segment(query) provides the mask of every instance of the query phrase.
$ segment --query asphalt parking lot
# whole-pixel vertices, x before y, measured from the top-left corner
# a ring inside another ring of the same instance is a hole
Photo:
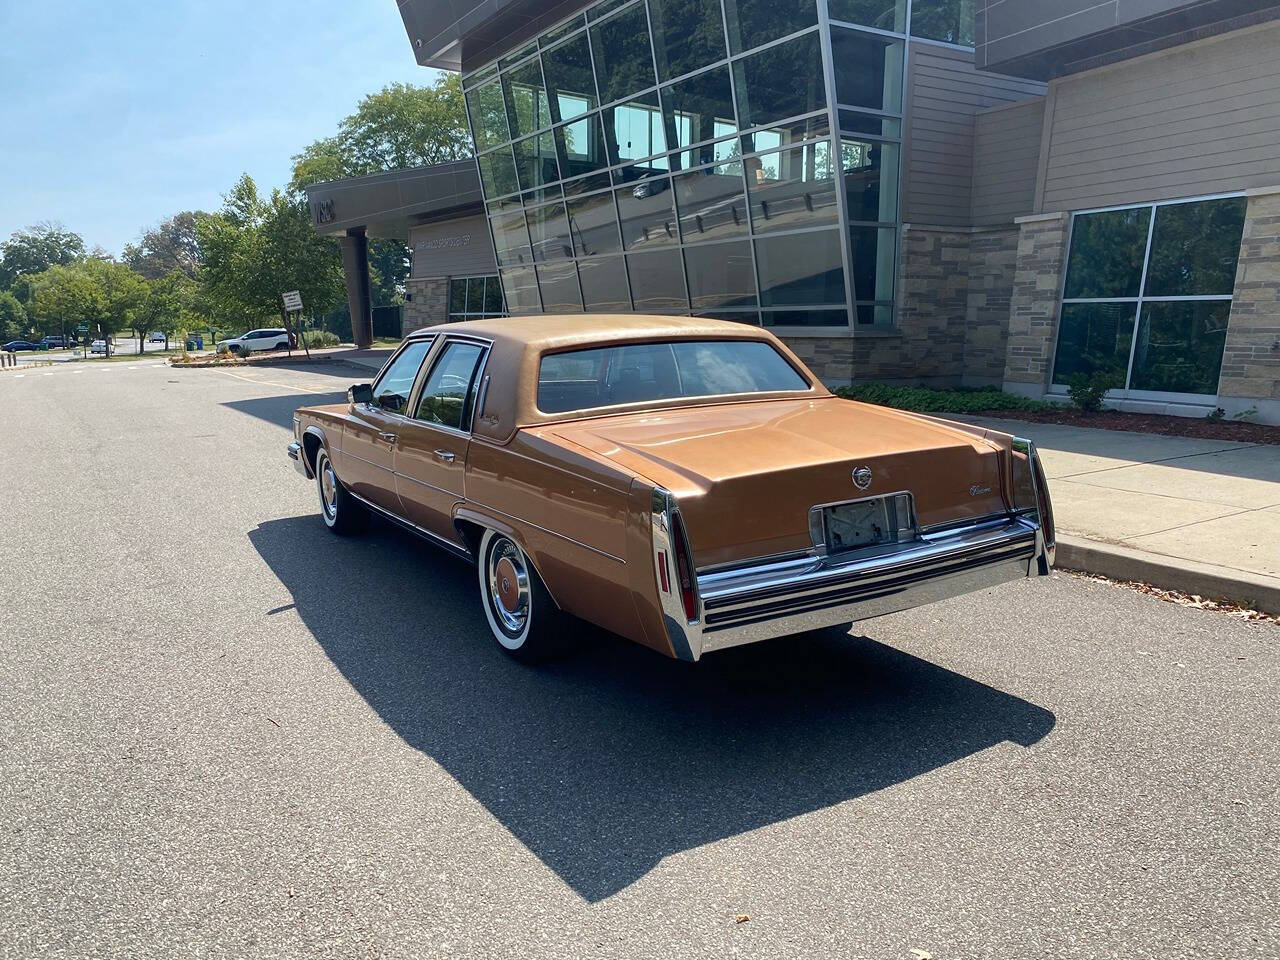
[[[1171,604],[1110,585],[1061,574],[858,625],[852,635],[809,634],[679,664],[594,633],[564,662],[533,670],[504,659],[487,635],[471,570],[383,524],[359,541],[332,537],[318,518],[314,493],[283,455],[294,406],[337,400],[356,375],[276,368],[228,371],[106,364],[0,380],[0,544],[0,957],[924,957],[1277,957],[1280,949],[1280,628]]]

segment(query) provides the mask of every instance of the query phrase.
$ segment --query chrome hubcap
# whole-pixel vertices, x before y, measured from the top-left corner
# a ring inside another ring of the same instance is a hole
[[[319,475],[322,506],[326,514],[332,518],[336,513],[337,482],[330,463],[327,457],[322,459]]]
[[[524,556],[516,545],[507,539],[503,538],[496,541],[489,554],[487,565],[487,576],[490,603],[495,615],[507,633],[518,635],[523,631],[528,621],[530,605],[530,591],[528,574]]]

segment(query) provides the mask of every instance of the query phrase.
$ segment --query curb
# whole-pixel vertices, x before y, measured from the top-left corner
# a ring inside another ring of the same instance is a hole
[[[1104,576],[1112,579],[1144,582],[1163,589],[1214,599],[1225,599],[1237,605],[1272,615],[1280,615],[1280,579],[1268,577],[1195,561],[1172,558],[1126,547],[1059,535],[1055,567]]]

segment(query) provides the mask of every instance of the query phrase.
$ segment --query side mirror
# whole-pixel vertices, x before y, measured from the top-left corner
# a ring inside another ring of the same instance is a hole
[[[373,400],[372,386],[368,383],[360,383],[349,386],[348,393],[348,398],[351,404],[371,404]]]

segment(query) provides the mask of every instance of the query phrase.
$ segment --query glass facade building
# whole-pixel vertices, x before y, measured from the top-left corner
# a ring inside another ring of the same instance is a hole
[[[739,320],[795,332],[827,332],[893,325],[900,218],[899,189],[905,60],[911,24],[935,41],[972,42],[972,0],[894,0],[601,0],[504,58],[463,75],[465,97],[507,310],[513,314],[568,311],[686,313]]]

